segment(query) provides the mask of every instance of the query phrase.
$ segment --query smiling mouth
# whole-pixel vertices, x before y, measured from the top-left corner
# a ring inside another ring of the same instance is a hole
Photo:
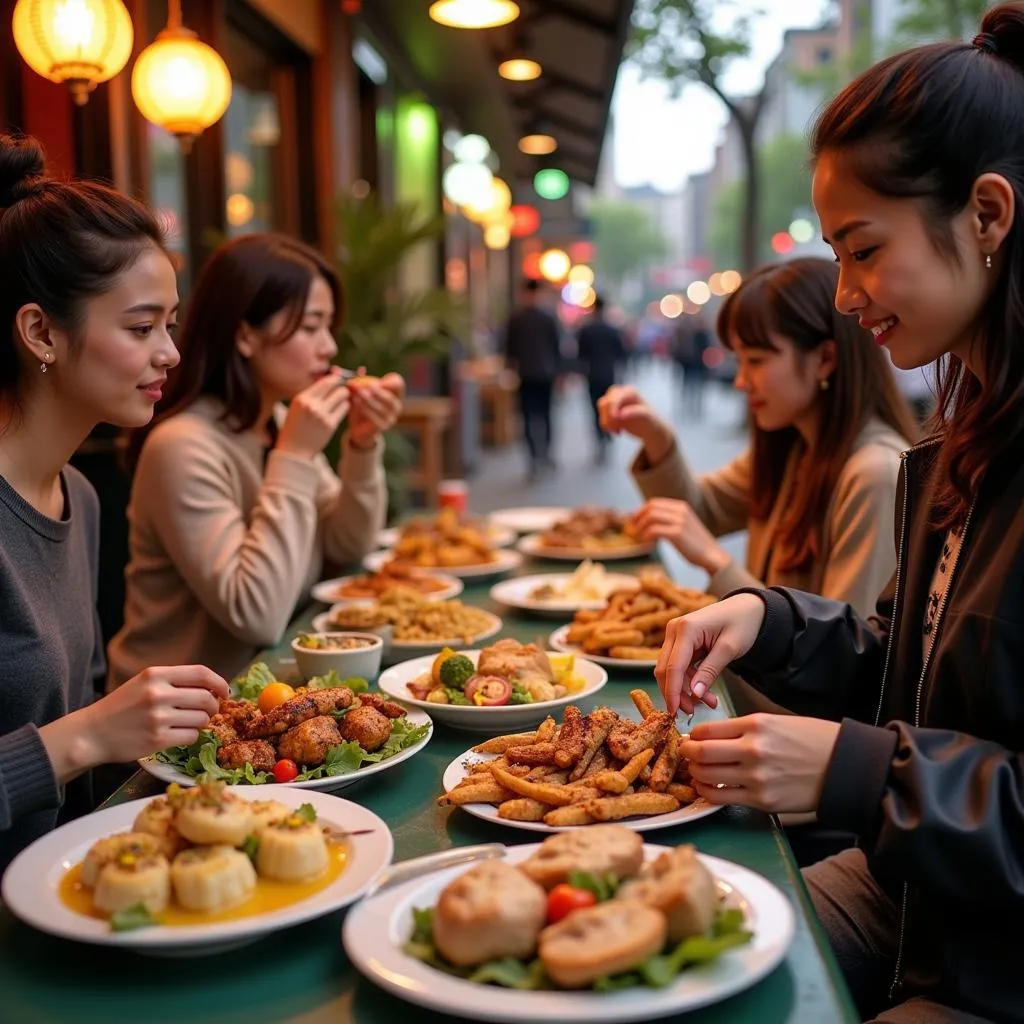
[[[882,344],[891,332],[899,322],[896,317],[890,317],[874,325],[869,328],[870,332],[878,344]]]

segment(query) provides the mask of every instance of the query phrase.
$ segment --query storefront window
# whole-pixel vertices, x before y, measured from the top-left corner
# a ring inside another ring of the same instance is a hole
[[[274,205],[275,191],[274,170],[281,133],[277,99],[272,92],[254,90],[235,80],[231,101],[225,119],[225,142],[226,224],[229,237],[256,231],[272,230],[275,226]]]

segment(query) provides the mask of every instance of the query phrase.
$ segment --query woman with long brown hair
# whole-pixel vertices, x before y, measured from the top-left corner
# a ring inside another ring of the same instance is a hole
[[[325,563],[353,563],[371,550],[387,511],[381,435],[397,421],[405,385],[399,374],[348,382],[331,363],[338,350],[331,331],[342,302],[339,280],[330,264],[310,246],[280,234],[243,235],[222,246],[204,268],[191,299],[181,343],[181,367],[171,378],[165,406],[149,428],[136,433],[130,451],[137,461],[129,509],[131,558],[126,577],[125,625],[109,646],[110,686],[115,688],[141,664],[197,660],[230,676],[244,667],[258,647],[276,643]],[[321,453],[347,415],[348,425],[337,473]]]
[[[1020,909],[1024,900],[1024,297],[1024,2],[989,9],[973,42],[941,42],[895,55],[868,69],[827,106],[812,135],[814,204],[840,266],[836,305],[859,320],[903,369],[941,360],[942,383],[935,434],[908,452],[902,463],[897,571],[868,620],[844,604],[785,588],[745,592],[671,623],[656,673],[670,712],[708,699],[707,686],[727,664],[795,715],[753,715],[695,726],[682,749],[699,792],[711,802],[748,805],[770,812],[815,812],[823,825],[857,833],[858,845],[805,870],[805,881],[864,1019],[932,1024],[1022,1020]]]
[[[747,395],[752,422],[751,447],[725,468],[698,478],[692,474],[671,430],[631,387],[612,388],[601,401],[601,413],[608,431],[631,433],[644,443],[631,471],[647,502],[634,519],[642,540],[668,540],[687,560],[709,572],[708,592],[720,597],[740,587],[781,584],[848,601],[866,614],[894,568],[893,518],[900,453],[915,438],[914,420],[895,383],[886,358],[855,320],[837,313],[833,301],[839,268],[824,259],[802,258],[761,268],[722,304],[717,323],[720,338],[736,354],[739,365],[735,386]],[[716,538],[745,529],[749,532],[746,569],[736,563]]]

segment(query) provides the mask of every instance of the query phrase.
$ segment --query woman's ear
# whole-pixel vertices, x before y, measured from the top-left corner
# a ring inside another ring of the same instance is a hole
[[[28,303],[16,310],[14,326],[16,339],[29,351],[33,360],[42,363],[50,363],[55,355],[55,345],[50,333],[50,320],[39,305],[35,303]]]
[[[243,322],[239,327],[236,333],[235,340],[235,345],[238,352],[246,359],[251,359],[254,354],[256,341],[254,331],[248,324]]]
[[[992,172],[988,172],[978,177],[974,184],[971,197],[972,224],[980,251],[987,255],[994,255],[1002,245],[1011,230],[1015,216],[1015,196],[1013,188],[1003,175]]]
[[[817,373],[819,381],[827,380],[832,377],[836,369],[838,363],[836,342],[832,339],[828,339],[821,344],[818,349],[819,357],[819,365]]]

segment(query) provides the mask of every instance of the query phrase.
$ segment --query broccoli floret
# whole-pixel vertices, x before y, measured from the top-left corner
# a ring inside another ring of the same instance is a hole
[[[439,676],[442,684],[446,687],[462,690],[465,684],[475,673],[475,667],[469,658],[464,655],[454,655],[444,661],[440,667]]]

